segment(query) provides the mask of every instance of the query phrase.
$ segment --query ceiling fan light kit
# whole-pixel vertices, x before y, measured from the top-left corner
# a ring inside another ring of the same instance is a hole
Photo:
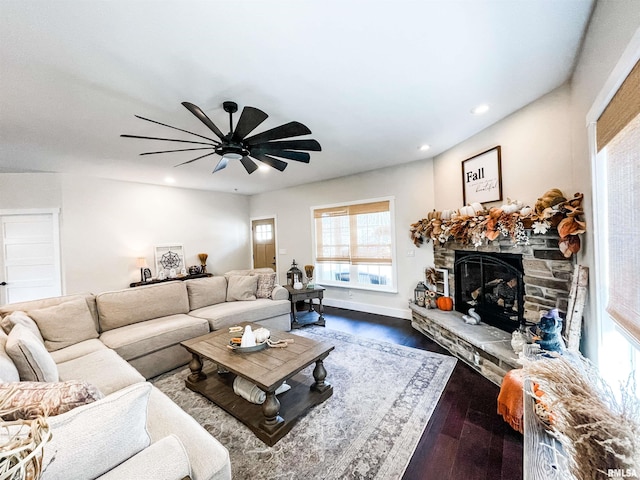
[[[121,137],[175,142],[206,146],[140,153],[140,155],[149,155],[189,151],[214,150],[174,166],[185,165],[214,154],[222,157],[214,168],[213,173],[225,168],[230,161],[239,160],[249,175],[259,168],[255,161],[259,161],[280,171],[284,170],[288,164],[284,159],[306,163],[310,162],[310,154],[303,150],[314,151],[321,151],[321,146],[316,140],[310,139],[286,140],[293,137],[311,134],[310,130],[303,124],[294,121],[262,132],[249,137],[248,135],[267,119],[268,115],[259,109],[248,106],[244,107],[235,128],[233,124],[233,114],[238,111],[238,105],[231,101],[224,101],[223,108],[229,115],[229,132],[226,136],[197,105],[187,102],[181,104],[187,109],[212,131],[219,140],[136,115],[137,118],[198,137],[207,141],[201,141],[122,134]]]

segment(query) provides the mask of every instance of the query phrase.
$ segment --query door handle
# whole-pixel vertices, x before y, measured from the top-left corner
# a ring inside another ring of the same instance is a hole
[[[0,286],[4,286],[8,285],[7,282],[3,281],[4,282],[0,282]]]

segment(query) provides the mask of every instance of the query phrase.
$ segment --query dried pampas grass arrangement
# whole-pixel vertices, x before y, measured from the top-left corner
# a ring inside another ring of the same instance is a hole
[[[43,449],[46,443],[50,441],[52,434],[45,416],[39,415],[33,418],[7,422],[1,421],[2,416],[14,413],[15,409],[9,410],[3,408],[9,398],[14,392],[10,390],[0,396],[0,479],[25,480],[37,480],[42,473]]]
[[[20,420],[9,422],[0,422],[0,478],[16,480],[38,480],[42,472],[43,450],[44,446],[51,438],[51,431],[44,416],[31,420]]]
[[[550,433],[560,441],[569,458],[571,472],[577,480],[590,480],[607,477],[610,469],[619,469],[630,474],[627,478],[639,479],[640,469],[640,403],[635,395],[635,385],[630,379],[618,398],[602,378],[593,364],[578,354],[566,353],[562,355],[526,361],[524,367],[526,378],[536,383],[544,394],[542,400],[551,413],[552,429]]]

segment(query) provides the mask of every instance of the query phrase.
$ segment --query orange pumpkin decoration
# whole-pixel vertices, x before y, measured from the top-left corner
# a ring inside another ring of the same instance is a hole
[[[437,299],[436,304],[439,309],[445,311],[451,311],[453,308],[453,301],[451,297],[442,296]]]

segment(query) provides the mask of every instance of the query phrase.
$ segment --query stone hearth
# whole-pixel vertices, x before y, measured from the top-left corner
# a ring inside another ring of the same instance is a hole
[[[435,309],[427,309],[411,303],[412,317],[412,327],[429,337],[484,376],[499,386],[504,376],[509,370],[519,367],[518,358],[511,346],[511,335],[501,329],[482,323],[478,325],[466,324],[462,318],[462,314],[454,311],[443,311]]]

